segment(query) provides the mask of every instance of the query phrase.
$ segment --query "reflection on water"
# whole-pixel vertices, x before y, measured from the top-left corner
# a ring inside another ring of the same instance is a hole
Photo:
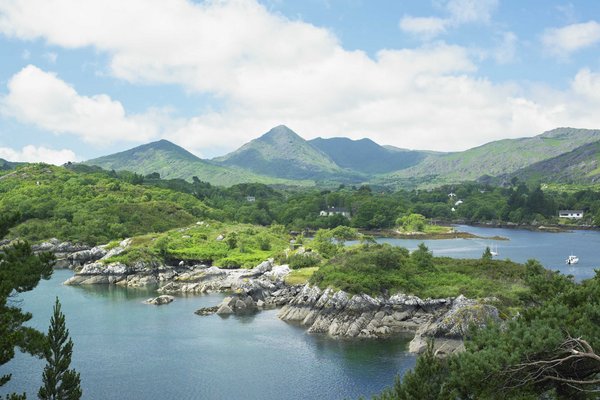
[[[82,285],[80,286],[71,286],[76,290],[81,291],[84,296],[95,297],[100,297],[107,300],[114,301],[119,301],[137,299],[146,299],[152,297],[156,297],[157,293],[156,292],[157,287],[143,287],[137,288],[123,287],[115,285]]]
[[[85,398],[96,399],[230,399],[338,399],[370,396],[392,383],[395,376],[414,366],[415,357],[406,353],[407,338],[384,341],[335,341],[324,336],[307,334],[304,328],[282,322],[276,317],[278,310],[270,310],[251,315],[222,318],[216,315],[201,317],[193,314],[197,308],[215,306],[223,300],[223,294],[177,297],[173,303],[161,306],[146,305],[142,301],[157,294],[154,290],[101,285],[85,287],[74,287],[61,285],[72,273],[64,270],[55,272],[51,281],[44,281],[33,291],[22,295],[22,307],[34,315],[31,325],[45,331],[51,314],[54,297],[59,295],[74,344],[73,365],[81,374]],[[583,279],[594,275],[594,268],[600,267],[600,232],[548,233],[506,229],[462,227],[458,228],[484,237],[503,236],[511,240],[496,242],[500,257],[520,262],[536,257],[545,266]],[[0,368],[0,374],[13,373],[13,381],[0,389],[0,396],[12,391],[27,391],[32,399],[40,386],[43,362],[19,353],[12,362]],[[425,240],[426,245],[438,256],[478,258],[492,241],[488,239],[456,239],[452,240]],[[379,239],[415,250],[421,240]],[[579,255],[580,263],[575,266],[564,265],[564,259],[571,253]]]
[[[307,334],[304,328],[282,322],[276,317],[278,310],[269,310],[250,315],[222,318],[216,315],[201,317],[193,314],[198,308],[213,306],[222,302],[223,294],[177,297],[173,303],[161,306],[144,305],[143,300],[156,295],[154,290],[104,286],[75,287],[61,285],[72,273],[64,270],[56,272],[50,281],[44,281],[33,291],[22,295],[24,309],[33,313],[32,326],[46,331],[55,295],[60,297],[74,344],[73,365],[81,374],[84,397],[94,399],[161,399],[165,398],[192,399],[204,398],[209,399],[300,399],[315,398],[334,399],[353,398],[375,394],[392,383],[395,376],[414,366],[415,357],[406,353],[406,339],[386,341],[335,341],[323,336]],[[0,369],[0,374],[13,373],[13,380],[0,389],[0,396],[12,391],[27,391],[32,399],[41,383],[42,361],[19,353],[14,360]]]

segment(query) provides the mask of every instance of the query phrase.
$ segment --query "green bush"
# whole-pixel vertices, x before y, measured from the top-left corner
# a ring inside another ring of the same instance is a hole
[[[291,269],[296,269],[312,267],[316,266],[320,263],[321,259],[318,255],[311,252],[308,252],[300,254],[294,254],[290,256],[285,259],[285,263],[289,265]]]

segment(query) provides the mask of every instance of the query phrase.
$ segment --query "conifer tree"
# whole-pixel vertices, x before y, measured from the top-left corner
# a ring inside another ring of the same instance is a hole
[[[38,393],[39,399],[46,400],[77,400],[81,398],[82,392],[80,385],[80,375],[73,369],[69,369],[72,355],[73,343],[69,336],[69,332],[66,327],[64,314],[61,311],[61,306],[57,297],[48,333],[48,344],[44,354],[47,364],[43,373],[43,384]]]
[[[0,253],[0,368],[14,357],[16,348],[33,355],[42,356],[45,341],[42,333],[24,324],[32,318],[31,314],[23,312],[18,306],[18,302],[13,299],[14,295],[32,290],[38,283],[40,279],[49,279],[52,273],[53,256],[48,253],[34,254],[29,244],[23,241],[19,241],[4,247]],[[16,214],[0,214],[0,240],[21,218]],[[11,380],[11,374],[2,374],[0,378],[0,388]],[[18,395],[13,393],[6,397],[11,400],[24,399],[25,395]]]

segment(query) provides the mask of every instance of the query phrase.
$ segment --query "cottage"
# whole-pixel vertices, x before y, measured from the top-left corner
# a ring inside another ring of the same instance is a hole
[[[330,208],[326,210],[322,210],[319,215],[323,217],[338,215],[341,215],[347,218],[350,218],[350,213],[347,209],[339,207],[330,207]]]
[[[246,199],[247,202],[255,202],[256,200],[255,196],[247,196]]]
[[[584,213],[583,210],[560,210],[559,212],[559,216],[560,218],[579,219],[583,218]]]

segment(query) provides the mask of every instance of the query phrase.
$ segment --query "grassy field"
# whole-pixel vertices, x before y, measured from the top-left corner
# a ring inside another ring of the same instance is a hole
[[[214,221],[201,221],[196,224],[184,228],[174,229],[163,233],[143,235],[133,238],[130,248],[124,253],[106,261],[109,262],[117,261],[129,264],[138,261],[149,261],[173,263],[181,261],[189,263],[206,263],[228,268],[239,267],[250,268],[267,259],[281,254],[289,245],[289,238],[283,229],[277,226],[269,228],[245,224],[225,223]]]

